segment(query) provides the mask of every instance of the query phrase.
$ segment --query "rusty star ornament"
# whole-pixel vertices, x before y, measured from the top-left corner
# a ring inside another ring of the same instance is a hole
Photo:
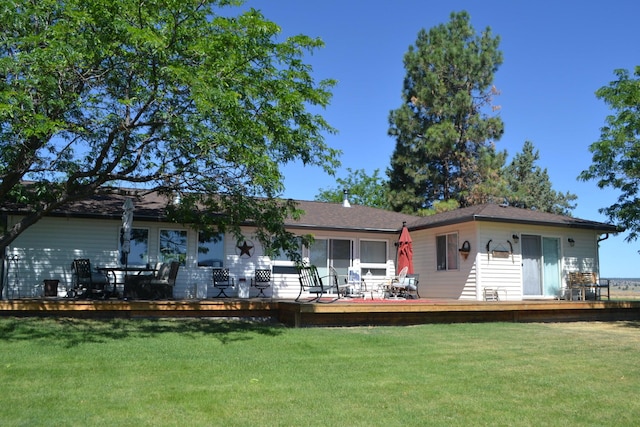
[[[254,247],[253,243],[249,241],[244,241],[241,246],[240,244],[236,246],[238,254],[241,257],[245,256],[249,258],[252,256]]]

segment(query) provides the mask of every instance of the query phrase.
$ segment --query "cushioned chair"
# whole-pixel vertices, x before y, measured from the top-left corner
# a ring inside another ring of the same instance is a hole
[[[105,297],[106,293],[105,289],[108,284],[108,280],[106,275],[101,273],[92,271],[91,263],[89,259],[75,259],[72,263],[71,267],[72,271],[72,288],[68,293],[68,297],[85,297],[89,298],[98,297]]]
[[[229,288],[234,286],[234,280],[229,273],[229,269],[225,268],[213,268],[213,282],[214,288],[218,288],[219,292],[216,298],[221,297],[229,297],[225,291]]]
[[[169,264],[165,263],[162,265],[156,274],[148,283],[155,298],[165,299],[166,298],[173,298],[173,291],[180,265],[179,261],[174,261]]]
[[[125,280],[125,297],[135,299],[166,299],[173,298],[173,291],[180,265],[176,260],[170,263],[163,263],[158,265],[155,274],[151,275],[147,275],[143,274],[127,276]]]
[[[271,286],[271,269],[256,269],[255,272],[254,277],[252,280],[251,286],[256,288],[259,292],[258,291],[257,297],[261,296],[266,298],[266,294],[264,294],[264,290],[265,290]]]
[[[405,279],[407,275],[408,267],[404,266],[401,270],[397,277],[392,279],[388,286],[389,298],[394,299],[402,298],[401,294],[406,290]]]

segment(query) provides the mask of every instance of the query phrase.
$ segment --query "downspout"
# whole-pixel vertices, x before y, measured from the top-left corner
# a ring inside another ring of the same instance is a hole
[[[599,279],[601,277],[600,262],[599,244],[603,241],[608,239],[609,237],[609,233],[606,233],[604,237],[598,237],[597,242],[596,252],[597,260],[597,273]]]

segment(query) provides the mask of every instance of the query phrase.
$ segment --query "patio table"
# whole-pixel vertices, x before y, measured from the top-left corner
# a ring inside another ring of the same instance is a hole
[[[109,279],[113,284],[113,295],[118,297],[117,285],[122,285],[124,286],[128,273],[136,273],[137,276],[144,273],[149,274],[155,274],[156,270],[154,268],[145,266],[125,266],[113,267],[105,266],[103,267],[98,267],[97,270],[107,275]],[[119,275],[124,277],[123,281],[118,281]],[[124,274],[117,274],[122,273]]]

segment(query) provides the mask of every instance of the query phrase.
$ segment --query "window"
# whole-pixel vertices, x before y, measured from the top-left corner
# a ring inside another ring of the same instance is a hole
[[[316,265],[321,276],[327,276],[329,273],[329,267],[333,267],[339,276],[346,276],[351,265],[351,240],[325,239],[316,239],[309,249],[309,260],[312,265]]]
[[[140,228],[132,228],[131,232],[130,251],[127,260],[127,264],[130,266],[144,266],[149,262],[148,257],[148,240],[149,230]],[[121,250],[122,240],[122,228],[120,229],[119,250]]]
[[[274,274],[296,274],[298,273],[294,260],[289,259],[288,255],[286,251],[280,250],[280,254],[275,254],[271,256],[272,266],[272,270]],[[302,258],[302,243],[300,239],[298,239],[298,245],[297,252],[300,260]]]
[[[386,264],[387,246],[387,241],[366,241],[362,240],[360,243],[360,255],[361,263],[379,263]]]
[[[197,257],[197,263],[198,267],[224,267],[224,235],[209,236],[202,232],[199,232],[198,238]]]
[[[444,235],[436,236],[437,264],[437,270],[441,271],[452,270],[457,270],[458,266],[458,236],[456,232]]]
[[[387,275],[387,241],[376,241],[360,240],[360,256],[361,268],[364,274],[370,272],[374,276],[381,276],[383,277]]]
[[[160,230],[159,261],[164,262],[178,261],[185,266],[187,250],[187,230]]]

